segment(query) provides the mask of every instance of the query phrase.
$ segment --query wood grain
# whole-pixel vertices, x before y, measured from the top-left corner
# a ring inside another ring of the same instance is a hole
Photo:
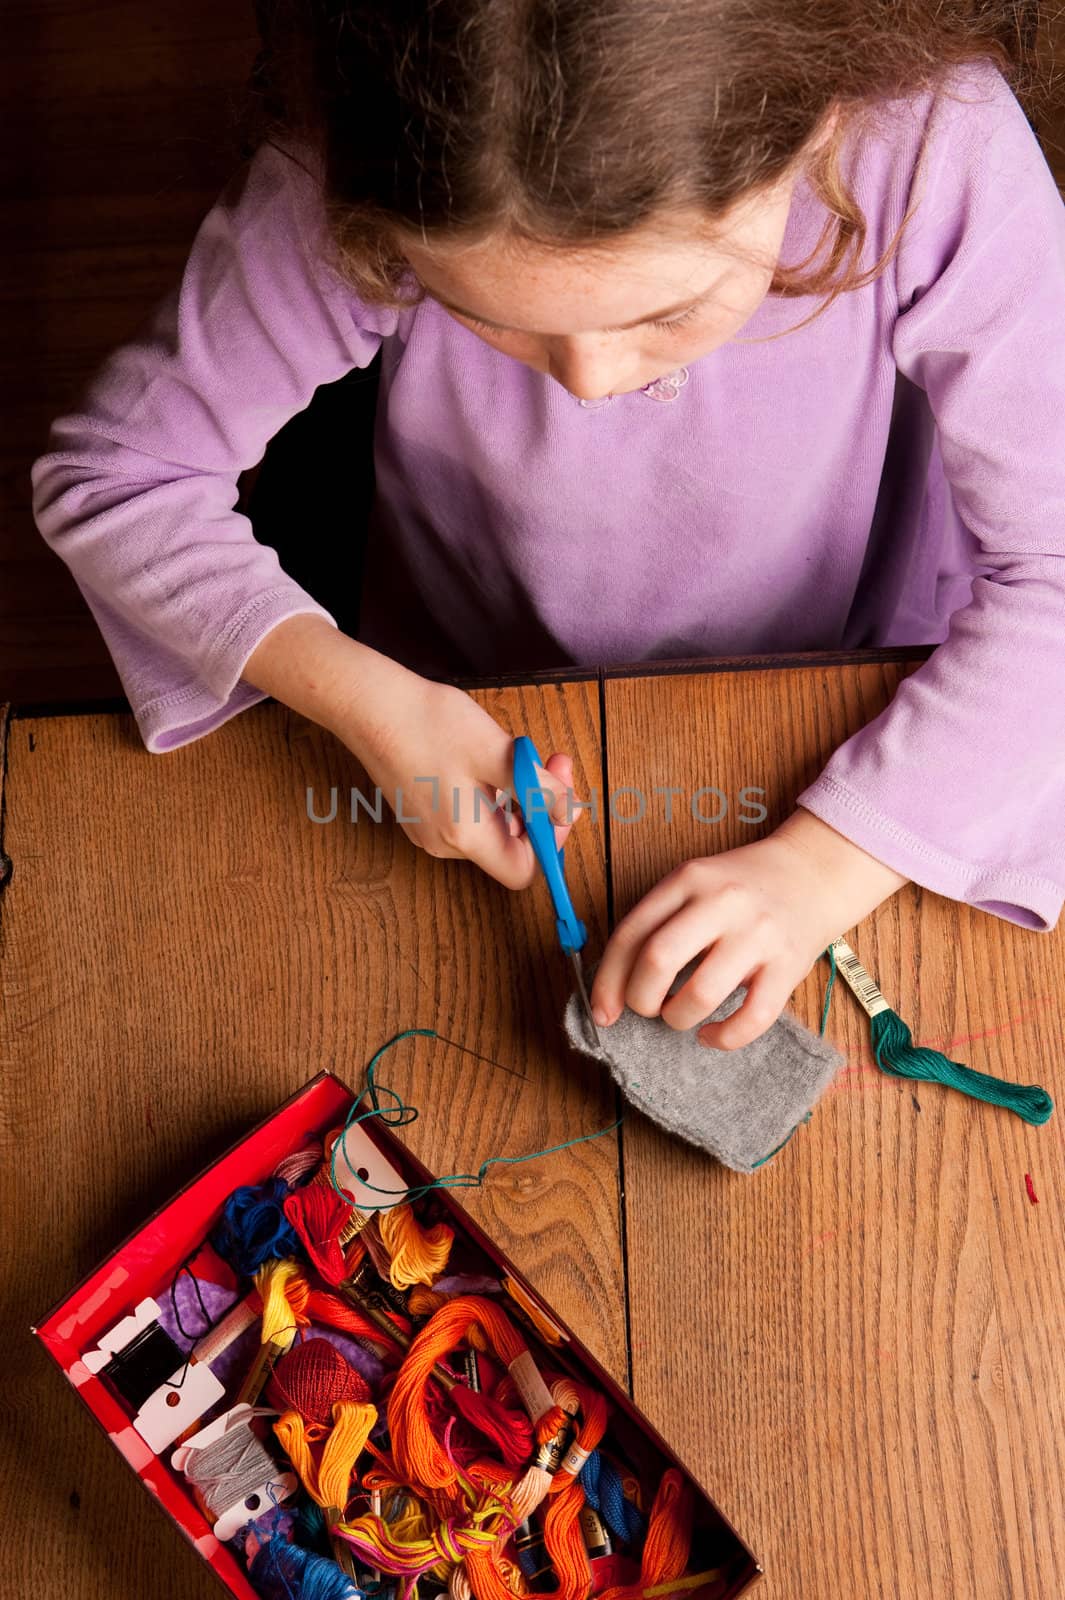
[[[475,1171],[486,1156],[531,1152],[610,1125],[617,1113],[599,1071],[566,1048],[560,1018],[569,985],[545,888],[512,895],[467,865],[430,859],[390,823],[344,820],[351,785],[371,796],[365,775],[346,751],[316,726],[273,704],[255,707],[205,740],[158,758],[146,754],[130,717],[15,718],[8,731],[3,845],[13,865],[2,905],[4,1010],[0,1102],[3,1135],[5,1458],[20,1468],[6,1479],[8,1552],[0,1595],[24,1594],[23,1574],[34,1571],[34,1594],[76,1600],[215,1595],[214,1582],[155,1511],[30,1336],[29,1324],[210,1158],[323,1066],[358,1086],[370,1054],[398,1029],[428,1025],[457,1044],[407,1040],[381,1061],[379,1075],[422,1113],[402,1137],[434,1171]],[[464,1203],[623,1385],[627,1374],[617,1152],[613,1134],[528,1165],[495,1168]],[[597,684],[486,691],[479,699],[504,726],[574,755],[578,785],[595,783],[601,759]],[[605,883],[600,830],[584,820],[567,848],[568,882],[598,943],[605,933]],[[339,788],[337,821],[318,825],[307,818],[306,787],[324,815],[331,786]]]
[[[186,750],[148,759],[128,717],[17,718],[8,729],[3,844],[12,866],[3,897],[3,1084],[6,1457],[21,1464],[7,1521],[13,1554],[0,1594],[19,1594],[29,1561],[41,1596],[212,1594],[204,1572],[142,1498],[130,1473],[92,1429],[27,1333],[27,1324],[182,1180],[321,1064],[357,1079],[372,1049],[400,1027],[429,1024],[466,1047],[404,1043],[382,1063],[382,1076],[426,1113],[405,1137],[437,1171],[555,1143],[613,1120],[609,1099],[561,1044],[557,1020],[566,989],[545,896],[516,895],[414,850],[394,826],[310,823],[305,792],[369,790],[358,766],[320,729],[273,705],[256,709]],[[1049,1600],[1063,1592],[1062,1449],[1062,1134],[1059,1112],[1043,1130],[946,1092],[887,1079],[871,1064],[866,1021],[841,985],[828,1024],[848,1063],[809,1124],[757,1178],[742,1179],[694,1158],[630,1113],[622,1143],[634,1395],[762,1558],[767,1596],[832,1599],[943,1594],[962,1600]],[[731,804],[720,825],[697,823],[682,799],[633,826],[613,820],[608,844],[618,914],[682,856],[727,848],[773,825],[833,747],[885,705],[906,667],[893,661],[605,682],[609,758],[602,773],[596,683],[483,690],[478,697],[504,725],[576,755],[581,792],[629,787],[717,787]],[[852,942],[919,1038],[986,1072],[1045,1084],[1060,1101],[1062,937],[1030,933],[910,886],[855,930]],[[617,1150],[607,1137],[530,1166],[496,1170],[469,1207],[624,1383],[626,1368]],[[602,823],[584,822],[568,852],[569,876],[597,941],[605,934]],[[793,1009],[816,1028],[826,973],[816,969],[794,995]],[[742,824],[741,787],[765,788],[765,823]]]
[[[1060,1340],[1065,1283],[1060,1196],[1065,1188],[1065,1137],[1060,1109],[1041,1130],[955,1093],[884,1077],[872,1062],[864,1013],[838,984],[827,1028],[848,1062],[807,1125],[761,1174],[744,1178],[696,1157],[631,1113],[622,1129],[634,1395],[762,1559],[766,1600],[949,1596],[954,1600],[1056,1600],[1065,1590],[1065,1527],[1059,1490],[1065,1471],[1065,1363]],[[700,825],[678,800],[674,825],[610,826],[609,842],[616,916],[682,858],[732,848],[773,827],[834,748],[886,704],[905,668],[875,665],[607,682],[608,787],[716,784],[732,803],[719,826]],[[916,1037],[985,1072],[1046,1086],[1059,1104],[1065,1087],[1060,996],[1065,988],[1065,936],[1034,934],[910,885],[879,908],[849,938]],[[820,961],[790,1002],[807,1026],[818,1028],[828,965]],[[744,784],[765,786],[769,818],[759,826],[743,825],[736,797]],[[1027,1198],[1024,1173],[1032,1174],[1038,1206]]]

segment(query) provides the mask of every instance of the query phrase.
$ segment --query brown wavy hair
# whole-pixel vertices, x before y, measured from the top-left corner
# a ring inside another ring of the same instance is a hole
[[[301,147],[321,184],[334,268],[367,302],[396,305],[419,297],[400,239],[471,240],[501,229],[551,248],[609,244],[665,208],[696,207],[712,220],[792,170],[832,109],[839,113],[834,134],[806,163],[806,177],[828,213],[819,241],[803,262],[777,266],[768,293],[781,296],[826,295],[817,316],[839,295],[868,284],[888,266],[909,213],[877,263],[859,271],[867,225],[843,175],[842,151],[880,102],[940,86],[947,72],[967,62],[994,61],[1036,127],[1044,84],[1037,63],[1038,4],[984,0],[324,0],[258,0],[262,47],[244,126],[245,148],[267,139],[288,154]]]

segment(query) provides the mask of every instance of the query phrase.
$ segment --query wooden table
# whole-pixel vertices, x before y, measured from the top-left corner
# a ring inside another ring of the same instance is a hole
[[[597,1068],[566,1049],[558,1025],[568,986],[544,889],[512,895],[465,864],[429,859],[392,824],[345,821],[348,791],[368,783],[351,755],[314,725],[270,703],[179,752],[149,758],[128,715],[13,715],[7,727],[2,844],[12,868],[2,896],[5,1354],[5,1549],[0,1594],[111,1600],[214,1596],[213,1581],[145,1497],[29,1335],[29,1324],[184,1180],[315,1071],[328,1066],[355,1084],[374,1049],[399,1028],[430,1025],[451,1042],[407,1041],[381,1063],[382,1077],[424,1112],[404,1137],[433,1170],[474,1170],[487,1155],[534,1151],[610,1124],[616,1105]],[[467,1204],[667,1436],[763,1561],[765,1600],[949,1597],[954,1600],[1058,1600],[1065,1591],[1062,1185],[1065,1173],[1063,1112],[1039,1130],[958,1094],[883,1077],[871,1062],[865,1016],[840,984],[827,1027],[848,1061],[807,1127],[758,1176],[740,1177],[695,1155],[631,1113],[620,1132],[523,1166],[495,1168]],[[642,823],[582,822],[567,853],[569,880],[597,949],[615,918],[678,859],[728,848],[774,826],[835,746],[881,709],[913,662],[893,654],[633,676],[611,674],[481,688],[475,697],[508,729],[574,755],[579,792],[714,784],[732,803],[716,827],[650,804]],[[851,941],[918,1038],[986,1071],[1065,1092],[1059,1001],[1065,973],[1063,933],[1033,934],[910,885],[853,932]],[[828,971],[820,961],[792,998],[794,1012],[816,1029]],[[736,797],[745,784],[766,789],[767,821],[746,826]],[[342,796],[334,824],[307,819],[306,787],[324,803],[333,784]]]

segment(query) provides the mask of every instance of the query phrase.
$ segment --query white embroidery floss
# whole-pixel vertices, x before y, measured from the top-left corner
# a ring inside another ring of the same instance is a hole
[[[262,1516],[295,1493],[298,1486],[294,1473],[281,1472],[250,1424],[255,1417],[275,1414],[268,1409],[237,1405],[175,1451],[171,1465],[184,1474],[214,1522],[213,1531],[221,1543],[233,1538],[244,1526]]]

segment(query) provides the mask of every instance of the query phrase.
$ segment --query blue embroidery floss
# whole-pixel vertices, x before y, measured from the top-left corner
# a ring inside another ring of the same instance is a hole
[[[281,1538],[273,1538],[262,1546],[251,1563],[249,1574],[252,1583],[265,1600],[361,1600],[362,1592],[336,1563]]]
[[[289,1185],[276,1176],[259,1185],[241,1187],[234,1191],[225,1203],[220,1221],[210,1240],[220,1256],[243,1278],[251,1278],[266,1261],[273,1259],[289,1259],[303,1255],[298,1240],[282,1209],[284,1201],[290,1193]]]
[[[311,1500],[304,1498],[297,1507],[293,1531],[294,1541],[312,1552],[326,1556],[329,1552],[328,1526],[324,1510]]]
[[[579,1479],[588,1503],[601,1517],[615,1537],[625,1543],[632,1543],[642,1537],[645,1531],[645,1524],[640,1512],[624,1495],[620,1476],[615,1466],[597,1450],[593,1450],[581,1469]]]

